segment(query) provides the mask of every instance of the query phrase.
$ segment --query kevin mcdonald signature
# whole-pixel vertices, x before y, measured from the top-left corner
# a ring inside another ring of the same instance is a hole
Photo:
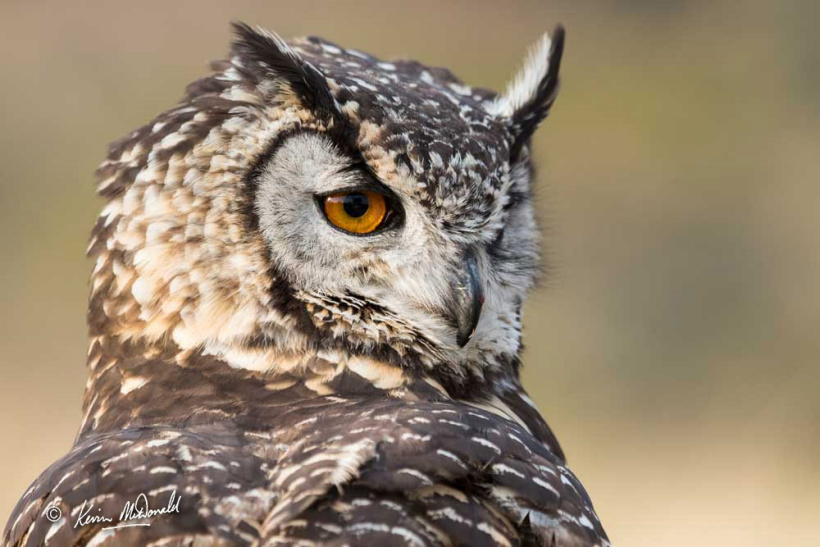
[[[146,494],[140,494],[132,501],[126,502],[117,520],[120,524],[102,529],[110,529],[137,526],[150,526],[150,523],[128,523],[129,521],[150,518],[155,516],[173,513],[179,513],[179,506],[182,498],[173,490],[166,506],[158,509],[150,508]],[[115,518],[91,513],[95,506],[86,500],[80,508],[78,517],[74,525],[75,529],[88,524],[99,523],[115,523]],[[102,509],[97,507],[98,512]]]

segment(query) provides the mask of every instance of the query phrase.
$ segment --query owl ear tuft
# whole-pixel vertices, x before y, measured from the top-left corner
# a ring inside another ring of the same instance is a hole
[[[511,150],[511,160],[515,161],[524,145],[526,145],[538,126],[548,115],[557,96],[559,85],[559,72],[564,44],[565,32],[563,27],[558,25],[551,36],[546,34],[533,46],[522,68],[508,86],[506,92],[490,105],[490,112],[499,117],[507,118],[514,140]]]
[[[233,43],[232,52],[238,55],[247,68],[265,78],[281,81],[297,95],[305,107],[320,115],[333,116],[339,111],[324,74],[311,64],[303,59],[278,35],[261,27],[255,27],[239,22],[232,23],[236,38]]]

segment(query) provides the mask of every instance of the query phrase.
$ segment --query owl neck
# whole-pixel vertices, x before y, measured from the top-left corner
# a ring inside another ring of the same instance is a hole
[[[166,341],[149,343],[138,340],[124,340],[112,335],[93,337],[89,351],[89,377],[84,402],[84,418],[80,436],[132,427],[159,426],[177,427],[203,421],[227,420],[243,428],[261,430],[275,422],[281,412],[301,402],[382,396],[415,401],[436,401],[455,400],[486,409],[525,425],[529,431],[549,430],[528,400],[518,380],[517,365],[499,373],[489,373],[457,381],[452,374],[435,375],[398,367],[373,358],[347,355],[343,352],[308,351],[298,354],[270,353],[275,366],[260,370],[230,366],[225,357],[241,360],[242,352],[227,356],[201,350],[185,351]]]

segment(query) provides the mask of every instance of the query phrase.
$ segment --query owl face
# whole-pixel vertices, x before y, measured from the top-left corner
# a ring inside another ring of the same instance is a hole
[[[446,70],[407,61],[387,62],[313,38],[287,44],[269,32],[239,25],[230,61],[214,63],[214,74],[191,85],[184,102],[116,144],[100,170],[100,193],[109,200],[92,237],[90,253],[97,257],[89,316],[93,334],[123,339],[168,340],[184,351],[196,349],[218,355],[234,367],[272,370],[307,353],[337,361],[356,356],[427,368],[473,369],[505,366],[518,354],[520,343],[520,307],[538,268],[538,241],[531,197],[530,136],[549,110],[556,93],[562,34],[543,40],[505,96],[465,86]]]
[[[510,178],[505,165],[499,166],[498,177],[488,188],[478,188],[482,195],[481,205],[457,227],[441,219],[454,214],[450,209],[460,207],[455,196],[450,207],[439,197],[439,207],[428,206],[426,188],[415,179],[401,180],[372,171],[360,158],[350,157],[325,133],[301,132],[286,137],[266,159],[255,180],[254,209],[273,263],[295,291],[325,295],[348,295],[376,304],[396,315],[442,349],[462,348],[468,343],[479,323],[488,293],[493,296],[486,313],[500,306],[513,317],[532,275],[536,258],[531,207],[523,203],[514,212],[520,224],[508,233],[501,233],[510,215]],[[488,251],[507,244],[518,237],[519,249],[530,251],[506,257]],[[519,277],[516,288],[509,290],[510,275]]]

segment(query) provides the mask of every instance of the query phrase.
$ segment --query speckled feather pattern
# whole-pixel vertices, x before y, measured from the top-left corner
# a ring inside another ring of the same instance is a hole
[[[447,70],[409,61],[387,61],[313,37],[286,42],[268,31],[239,25],[229,60],[212,63],[213,73],[190,85],[181,103],[112,145],[98,172],[98,192],[108,201],[92,233],[88,254],[95,260],[88,314],[90,337],[83,423],[73,450],[45,471],[22,497],[6,527],[2,545],[511,545],[589,546],[610,544],[585,490],[566,465],[561,447],[520,384],[521,306],[538,267],[538,235],[532,206],[529,137],[555,101],[563,31],[543,40],[505,95],[467,86]],[[260,197],[291,188],[290,204],[311,190],[287,173],[302,160],[333,185],[336,175],[327,165],[351,165],[395,194],[406,212],[401,232],[352,242],[331,234],[346,252],[326,255],[298,231],[276,232],[289,212],[259,205]],[[452,289],[445,281],[468,248],[476,256],[488,296],[471,341],[461,349],[453,343],[453,326],[441,317]],[[179,512],[150,518],[151,526],[106,530],[101,522],[74,526],[84,501],[110,516],[143,492],[152,506],[164,506],[172,492],[180,497]],[[60,508],[63,518],[53,523],[43,517],[50,506]]]

